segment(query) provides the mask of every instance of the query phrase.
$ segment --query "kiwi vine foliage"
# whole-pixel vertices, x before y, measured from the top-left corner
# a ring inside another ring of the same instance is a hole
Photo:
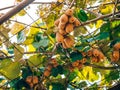
[[[28,90],[32,89],[37,90],[66,90],[68,89],[73,90],[77,89],[90,90],[99,90],[108,89],[112,87],[120,82],[120,71],[119,67],[120,63],[120,20],[120,0],[57,0],[54,2],[37,2],[37,4],[33,3],[28,6],[7,21],[0,25],[0,81],[0,89],[21,90]],[[55,33],[60,32],[58,27],[54,25],[55,21],[61,17],[70,8],[74,11],[72,16],[79,20],[80,24],[76,26],[72,26],[73,30],[68,33],[70,34],[64,34],[67,35],[61,38],[69,37],[65,43],[69,43],[70,47],[65,48],[65,44],[63,45],[56,38],[60,38],[60,36]],[[34,23],[28,24],[14,19],[17,17],[23,17],[26,16],[32,19]],[[28,12],[33,4],[38,6],[36,7],[35,12],[39,19],[34,20],[33,16],[28,13]],[[19,4],[23,0],[16,0],[15,2]],[[0,16],[3,15],[5,14],[0,14]]]

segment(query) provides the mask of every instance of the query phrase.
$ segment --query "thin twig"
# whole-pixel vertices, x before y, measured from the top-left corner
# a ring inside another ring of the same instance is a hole
[[[109,70],[120,69],[120,66],[116,66],[110,67],[101,66],[93,64],[88,63],[84,63],[85,66],[89,66],[95,68],[97,68],[105,70]]]
[[[112,17],[113,16],[114,19],[114,13],[115,15],[117,5],[119,0],[116,0],[115,3],[113,13]]]
[[[115,4],[114,2],[109,2],[107,3],[101,5],[104,5]],[[92,6],[91,8],[91,6],[86,9],[96,8],[100,6],[98,5],[96,6]],[[117,2],[120,3],[120,1]]]
[[[72,7],[74,4],[75,0],[73,0],[70,5],[69,8],[73,8]]]
[[[84,23],[83,23],[79,26],[78,27],[86,25],[97,21],[98,20],[103,19],[109,17],[113,15],[113,13],[110,14],[104,15],[103,15],[94,19],[88,21]],[[116,14],[114,15],[119,14],[120,14],[120,11],[114,13]]]
[[[15,5],[10,6],[6,7],[0,9],[0,11],[7,9],[9,9],[15,7]]]
[[[8,20],[14,22],[15,22],[26,25],[27,26],[35,28],[39,28],[42,29],[47,30],[47,28],[37,27],[39,26],[34,26],[21,22],[14,20]]]

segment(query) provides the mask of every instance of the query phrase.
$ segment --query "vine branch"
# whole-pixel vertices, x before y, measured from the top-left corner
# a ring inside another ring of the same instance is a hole
[[[104,69],[105,70],[109,70],[120,69],[120,68],[119,64],[118,66],[110,67],[101,66],[93,64],[88,63],[84,63],[85,66],[89,66],[95,68]]]
[[[97,21],[98,20],[103,19],[109,17],[113,15],[113,13],[110,14],[104,15],[103,15],[94,19],[88,21],[84,23],[83,23],[79,26],[78,27],[86,25]],[[120,14],[120,11],[114,13],[116,14],[114,15],[119,14]]]

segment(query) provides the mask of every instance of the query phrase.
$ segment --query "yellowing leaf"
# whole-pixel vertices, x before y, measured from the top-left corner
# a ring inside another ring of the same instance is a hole
[[[28,45],[32,43],[34,40],[34,38],[26,38],[26,39],[23,43],[24,45]]]
[[[24,9],[22,10],[17,14],[20,16],[24,16],[26,13],[26,11]]]
[[[65,0],[56,0],[61,3]]]
[[[32,52],[36,51],[36,48],[31,44],[27,46],[27,50],[28,52]]]
[[[14,24],[10,32],[14,35],[15,34],[16,34],[22,30],[23,30],[25,26],[22,24],[18,23],[14,23]]]
[[[17,61],[21,59],[23,55],[24,51],[24,48],[20,47],[22,46],[16,45],[15,44],[14,51],[14,58],[15,56],[14,60]],[[16,48],[15,49],[15,47],[16,47]]]
[[[1,69],[0,68],[0,73],[1,73],[7,78],[11,80],[17,78],[19,76],[20,72],[20,63],[18,62],[14,62],[5,67]]]
[[[99,76],[95,74],[97,73],[94,73],[92,67],[87,66],[83,68],[82,73],[86,80],[87,78],[89,81],[93,81],[98,80]]]
[[[111,5],[107,6],[102,6],[101,5],[100,10],[102,14],[107,14],[112,13],[113,9],[113,6]]]
[[[96,24],[96,28],[100,28],[103,23],[103,20],[98,20]]]
[[[42,56],[34,55],[30,57],[28,61],[29,66],[33,67],[38,66],[42,63]]]

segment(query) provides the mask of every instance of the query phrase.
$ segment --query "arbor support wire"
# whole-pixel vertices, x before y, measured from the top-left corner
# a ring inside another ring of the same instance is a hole
[[[27,6],[35,0],[25,0],[23,1],[19,4],[14,7],[13,8],[13,9],[9,11],[5,14],[0,17],[0,26],[2,24],[14,15]]]

